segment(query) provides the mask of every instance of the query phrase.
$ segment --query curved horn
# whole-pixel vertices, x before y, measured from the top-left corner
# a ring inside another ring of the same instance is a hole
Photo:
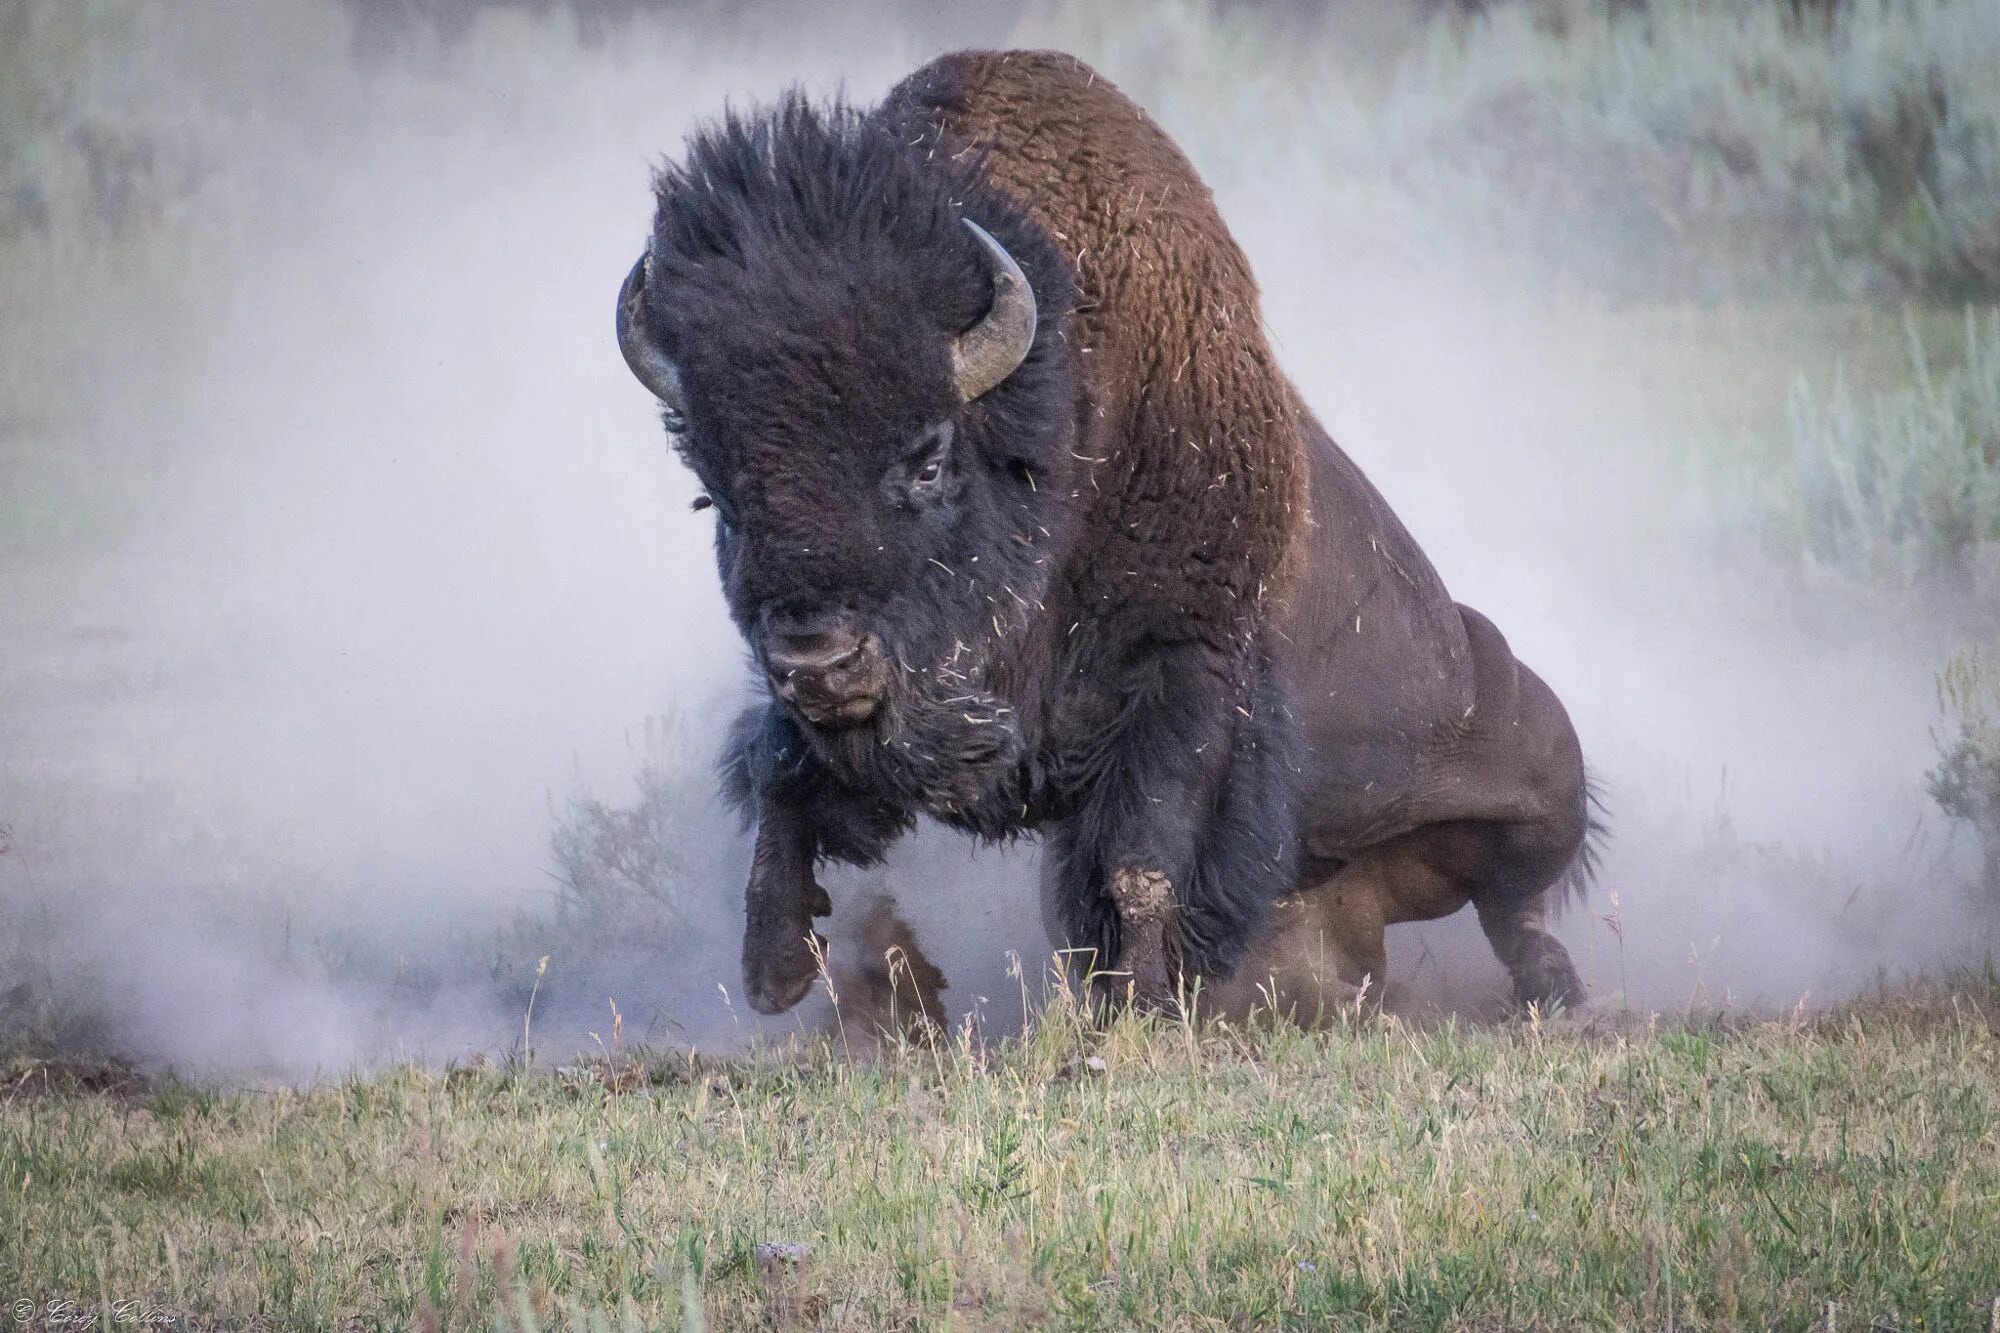
[[[1037,326],[1037,302],[1032,288],[1017,262],[989,233],[969,219],[961,219],[985,250],[994,291],[990,310],[981,321],[955,339],[950,350],[954,374],[963,401],[970,402],[1004,381],[1022,363],[1032,346]]]
[[[643,253],[623,282],[618,300],[617,327],[619,346],[629,367],[639,381],[671,410],[677,413],[683,411],[684,403],[679,374],[676,368],[639,329],[639,314],[648,261]]]

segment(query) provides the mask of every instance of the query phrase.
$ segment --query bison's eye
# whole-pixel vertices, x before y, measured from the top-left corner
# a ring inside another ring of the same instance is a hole
[[[953,423],[944,421],[926,430],[910,453],[908,490],[912,499],[922,500],[935,494],[942,488],[954,433]]]
[[[733,518],[729,509],[714,498],[712,494],[704,492],[691,501],[690,509],[694,511],[713,510],[716,516],[719,530],[726,535],[733,527]]]

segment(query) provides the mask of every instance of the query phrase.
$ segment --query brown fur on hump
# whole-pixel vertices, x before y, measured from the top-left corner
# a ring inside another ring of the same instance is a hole
[[[925,65],[890,93],[879,113],[947,155],[973,154],[992,184],[1015,199],[1069,260],[1080,298],[1063,335],[1076,346],[1086,388],[1079,438],[1082,545],[1068,561],[1076,607],[1116,619],[1120,634],[1173,641],[1197,638],[1227,652],[1246,647],[1265,601],[1286,582],[1308,510],[1296,395],[1276,365],[1265,336],[1255,278],[1193,166],[1147,113],[1084,63],[1060,52],[958,52]]]

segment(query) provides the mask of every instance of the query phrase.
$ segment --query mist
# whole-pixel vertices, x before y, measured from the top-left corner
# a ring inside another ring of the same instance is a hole
[[[155,1062],[295,1077],[393,1058],[453,1059],[517,1042],[528,988],[548,1052],[604,1035],[615,1002],[629,1037],[714,1047],[824,1023],[824,1001],[766,1020],[734,998],[745,835],[715,801],[694,801],[685,832],[700,872],[675,949],[582,955],[535,943],[559,918],[549,833],[573,792],[625,801],[653,719],[666,719],[695,791],[749,679],[715,582],[708,520],[611,338],[611,297],[648,227],[650,168],[700,119],[798,84],[867,103],[934,52],[975,41],[1076,49],[1182,135],[1253,261],[1284,366],[1424,545],[1457,598],[1488,613],[1572,710],[1614,826],[1597,889],[1560,927],[1600,1005],[1782,1008],[1833,1001],[1884,978],[1981,959],[1994,935],[1956,885],[1968,857],[1926,800],[1936,670],[1962,626],[1910,600],[1859,598],[1720,543],[1663,497],[1711,419],[1698,309],[1639,325],[1601,320],[1524,280],[1507,248],[1449,241],[1369,175],[1324,171],[1310,139],[1227,153],[1201,133],[1207,56],[1034,12],[966,31],[870,9],[834,23],[636,22],[589,46],[557,14],[493,13],[458,41],[361,63],[340,7],[272,5],[253,23],[198,5],[172,31],[133,17],[88,69],[121,115],[180,118],[202,183],[160,221],[166,253],[100,255],[85,234],[41,252],[43,302],[10,311],[0,421],[87,464],[73,473],[0,453],[0,486],[31,498],[0,571],[0,923],[63,1033]],[[1044,961],[1032,848],[984,849],[929,829],[878,872],[833,872],[837,909],[887,891],[948,977],[951,1019],[976,1011],[1004,1030]],[[1492,1013],[1505,981],[1468,915],[1391,932],[1393,970],[1418,1007]],[[1838,345],[1803,319],[1763,340],[1769,364],[1732,368],[1778,404],[1794,375],[1830,376]],[[1231,87],[1281,113],[1285,87]]]

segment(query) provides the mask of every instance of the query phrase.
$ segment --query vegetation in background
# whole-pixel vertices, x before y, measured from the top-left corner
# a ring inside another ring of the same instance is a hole
[[[1430,23],[1365,22],[1382,5],[1325,6],[1317,25],[1277,24],[1183,0],[1048,12],[1035,35],[1083,52],[1115,51],[1124,84],[1181,138],[1211,181],[1286,179],[1308,208],[1329,196],[1385,212],[1418,250],[1506,255],[1510,276],[1588,299],[1691,299],[1809,295],[1959,301],[2000,297],[2000,44],[2000,11],[1984,0],[1859,0],[1814,6],[1720,0],[1547,0],[1434,6]]]
[[[234,241],[229,222],[229,111],[218,83],[188,76],[190,46],[220,54],[214,26],[179,6],[146,6],[123,0],[11,0],[0,4],[0,312],[0,493],[0,561],[17,561],[54,548],[85,549],[110,545],[144,519],[149,498],[176,461],[161,426],[199,341],[195,315],[207,311],[199,279],[210,257]],[[76,392],[115,373],[156,410],[146,418],[114,418],[98,396]],[[172,337],[155,336],[160,307],[185,312]]]
[[[619,941],[645,948],[671,946],[675,930],[687,925],[690,893],[713,876],[716,868],[706,864],[701,829],[712,828],[715,779],[710,767],[690,751],[677,720],[658,716],[645,720],[635,803],[618,808],[581,789],[570,794],[550,836],[557,886],[556,918],[601,943]]]
[[[1860,0],[1819,7],[1823,17],[1802,22],[1794,6],[1733,0],[1659,0],[1647,5],[1580,4],[1495,6],[1472,28],[1436,38],[1395,87],[1382,154],[1421,195],[1538,263],[1566,287],[1583,292],[1717,296],[1805,292],[1950,300],[2000,296],[2000,88],[1989,75],[2000,55],[2000,12],[1981,0]]]
[[[555,898],[552,912],[522,912],[496,936],[491,953],[491,973],[501,992],[518,1004],[538,982],[545,1004],[600,1006],[605,981],[628,970],[640,975],[665,975],[699,951],[716,949],[716,903],[727,903],[725,938],[734,939],[739,887],[748,871],[745,849],[712,834],[729,824],[710,759],[689,743],[681,719],[671,714],[646,719],[640,740],[634,800],[614,804],[578,786],[557,809],[550,839]],[[573,991],[581,983],[598,987],[587,995]]]
[[[1799,380],[1791,398],[1792,467],[1766,479],[1776,528],[1806,559],[1848,575],[1896,587],[1921,587],[1944,596],[1977,594],[1982,585],[2000,586],[1993,576],[2000,548],[2000,312],[1965,313],[1963,362],[1947,369],[1936,370],[1910,323],[1910,383],[1859,401],[1839,377],[1823,401]]]
[[[1380,228],[1367,238],[1421,265],[1476,254],[1526,286],[1595,302],[1847,299],[1949,303],[2000,299],[2000,53],[2000,8],[1981,0],[1851,0],[1818,6],[1709,0],[1528,0],[1480,5],[1298,7],[1117,0],[1104,6],[1027,5],[1013,40],[1065,46],[1104,64],[1179,137],[1217,187],[1285,180],[1293,210]],[[94,410],[59,390],[103,373],[102,327],[151,328],[144,305],[207,313],[198,285],[208,257],[232,247],[248,198],[307,196],[318,146],[343,119],[423,114],[422,84],[450,80],[423,31],[520,47],[570,43],[577,28],[655,21],[639,0],[356,0],[351,5],[269,4],[250,19],[232,6],[151,7],[128,0],[21,0],[0,14],[0,305],[36,314],[0,325],[0,464],[23,482],[0,491],[0,545],[28,547],[112,530],[144,508],[144,489],[124,473],[168,466],[176,451],[161,442],[125,470],[103,466],[109,446],[140,451],[172,414],[72,431],[69,418]],[[1800,473],[1817,555],[1836,545],[1842,563],[1878,554],[1840,543],[1898,515],[1840,516],[1843,499],[1807,466]],[[173,373],[202,343],[185,335],[138,349],[119,343],[120,372],[156,381],[155,409],[192,376]],[[353,63],[359,15],[383,19],[393,47],[362,67]],[[1872,415],[1866,402],[1823,409],[1829,449],[1845,448],[1843,414]],[[282,79],[242,52],[286,50]],[[417,47],[398,64],[394,41]]]
[[[683,1055],[646,1064],[617,1049],[552,1076],[463,1067],[259,1093],[176,1083],[95,1093],[64,1067],[15,1067],[0,1098],[0,1289],[95,1310],[126,1300],[199,1325],[224,1316],[277,1328],[911,1327],[1986,1328],[2000,1293],[2000,980],[1987,976],[1813,1018],[1611,1031],[1560,1024],[1424,1031],[1363,1019],[1321,1033],[1205,1031],[1128,1016],[1101,1030],[1061,1004],[1022,1041],[904,1046],[862,1063],[823,1045],[726,1064]]]
[[[143,77],[118,79],[103,55],[114,50],[122,57],[143,49],[153,34],[142,10],[90,0],[19,0],[0,11],[0,235],[84,233],[101,240],[161,223],[168,208],[195,189],[199,179],[197,128],[187,117],[192,103],[184,89],[163,98]],[[129,76],[145,66],[123,60]]]
[[[2000,12],[1984,0],[1852,0],[1816,7],[1714,0],[1489,3],[1448,21],[1463,6],[1431,5],[1431,20],[1381,18],[1382,5],[1329,6],[1311,17],[1187,1],[1097,7],[1028,6],[1014,37],[1116,62],[1128,87],[1181,137],[1213,180],[1285,170],[1305,193],[1384,183],[1404,196],[1399,211],[1461,247],[1469,237],[1566,290],[1597,295],[1696,297],[1813,293],[1956,301],[2000,297],[2000,37]],[[343,6],[271,5],[251,23],[229,8],[178,7],[171,13],[125,0],[21,0],[0,15],[0,234],[93,235],[139,230],[230,184],[233,136],[325,111],[309,91],[356,49],[442,32],[467,40],[482,9],[548,10],[514,0],[375,0]],[[306,83],[275,86],[230,59],[244,32],[312,49],[318,59]],[[651,18],[642,3],[574,3],[545,23],[545,41]],[[1271,125],[1273,80],[1286,87],[1283,126]]]
[[[1970,827],[1982,846],[1984,887],[1996,908],[2000,908],[2000,661],[1973,648],[1956,655],[1939,677],[1938,689],[1945,734],[1939,737],[1939,762],[1928,776],[1929,792],[1946,814]]]

